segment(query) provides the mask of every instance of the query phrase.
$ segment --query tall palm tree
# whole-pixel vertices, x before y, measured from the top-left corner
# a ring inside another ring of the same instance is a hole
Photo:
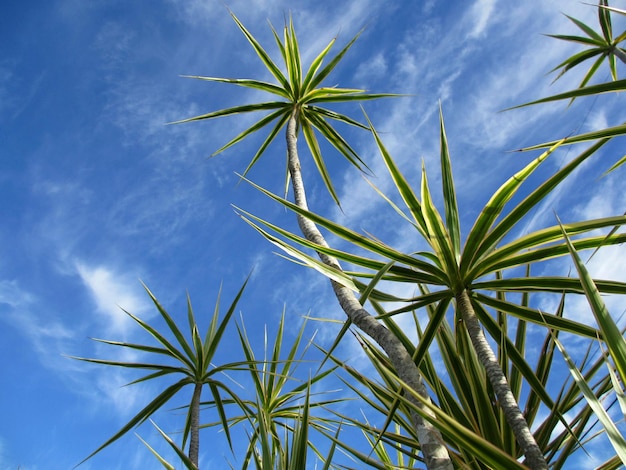
[[[490,295],[494,292],[555,292],[584,293],[580,280],[560,276],[538,277],[528,275],[506,279],[496,275],[502,271],[567,255],[569,251],[560,226],[556,225],[510,240],[510,235],[521,220],[573,171],[594,154],[608,139],[600,140],[546,180],[506,214],[504,210],[521,186],[561,143],[556,144],[506,181],[493,195],[481,211],[463,244],[455,188],[444,123],[441,115],[441,167],[445,212],[442,216],[435,207],[424,168],[419,192],[414,191],[385,147],[376,131],[372,128],[378,148],[405,206],[405,212],[386,198],[391,205],[417,232],[430,247],[430,251],[406,254],[375,239],[365,236],[308,211],[260,188],[268,196],[354,245],[375,255],[371,258],[330,249],[320,243],[313,243],[242,211],[249,222],[286,252],[347,286],[358,286],[375,296],[371,286],[380,280],[434,287],[433,292],[408,300],[406,307],[396,310],[395,314],[433,305],[437,314],[432,319],[418,347],[424,352],[445,320],[448,304],[454,303],[455,321],[466,330],[476,353],[484,368],[505,416],[530,467],[536,469],[548,468],[542,451],[530,430],[504,372],[482,331],[484,326],[497,340],[507,334],[491,320],[490,309],[555,329],[594,338],[600,333],[594,328]],[[370,270],[349,275],[322,269],[318,261],[292,246],[291,242]],[[626,215],[566,224],[565,229],[569,235],[582,235],[594,230],[626,225]],[[612,233],[606,236],[592,236],[576,239],[572,244],[577,250],[626,242],[626,234]],[[597,281],[596,286],[601,293],[624,293],[626,284],[619,282]],[[387,326],[400,338],[402,333],[394,323],[388,321]],[[371,280],[358,284],[352,277]],[[267,228],[288,240],[273,236]],[[547,404],[550,399],[543,393],[543,398]]]
[[[245,370],[248,366],[245,361],[225,364],[215,366],[212,362],[227,325],[247,284],[247,280],[242,286],[222,319],[220,321],[219,294],[211,321],[203,340],[200,335],[189,297],[187,299],[187,313],[189,328],[189,339],[187,339],[171,316],[161,305],[149,289],[144,286],[161,317],[166,323],[170,334],[175,338],[175,343],[167,339],[166,336],[130,312],[125,311],[138,325],[158,342],[159,346],[95,339],[99,342],[161,357],[167,358],[170,363],[148,362],[130,362],[90,358],[72,357],[79,360],[98,364],[150,371],[147,375],[133,381],[129,385],[172,375],[182,377],[159,394],[116,433],[87,457],[82,463],[113,443],[133,428],[141,424],[150,418],[185,387],[193,386],[192,396],[188,408],[183,437],[182,448],[189,439],[188,458],[193,466],[198,467],[201,394],[204,386],[208,386],[210,390],[227,438],[230,444],[230,436],[227,419],[224,411],[223,394],[230,400],[239,401],[238,395],[233,392],[227,384],[217,378],[222,372],[240,369]]]
[[[344,157],[353,165],[364,170],[365,165],[347,141],[337,131],[331,123],[336,122],[367,129],[368,127],[343,114],[328,109],[323,105],[376,99],[395,95],[366,93],[362,90],[322,86],[323,82],[358,38],[358,34],[322,69],[322,65],[336,39],[331,40],[312,62],[307,72],[303,73],[299,47],[292,20],[285,26],[282,40],[273,27],[272,32],[284,62],[285,74],[265,50],[237,18],[232,14],[234,20],[277,83],[248,79],[235,79],[195,76],[190,77],[208,81],[228,83],[269,93],[276,100],[233,107],[193,117],[178,122],[200,121],[244,113],[262,111],[269,113],[218,150],[217,154],[246,138],[253,133],[273,123],[270,131],[244,172],[244,176],[256,163],[281,130],[285,130],[287,149],[287,166],[296,205],[304,211],[308,210],[307,198],[302,174],[297,142],[299,134],[303,135],[316,166],[332,198],[340,203],[322,156],[316,132],[320,134]],[[339,282],[331,280],[333,290],[340,305],[350,321],[372,338],[384,349],[404,383],[421,398],[416,398],[414,393],[408,394],[418,407],[423,401],[430,402],[427,391],[417,368],[403,345],[392,332],[365,310],[351,289]],[[434,419],[430,414],[426,420],[422,414],[414,413],[413,418],[427,466],[431,469],[451,469],[452,465],[440,434],[430,421]],[[297,213],[298,225],[306,239],[316,244],[327,247],[327,242],[314,223],[307,216]],[[344,272],[336,258],[320,251],[320,257],[325,266],[338,272]]]
[[[619,418],[612,422],[610,416],[620,417],[616,397],[621,387],[611,377],[608,360],[595,340],[589,340],[586,353],[581,341],[576,341],[576,356],[581,358],[570,380],[563,376],[563,364],[556,347],[563,349],[560,332],[546,329],[543,342],[538,331],[522,320],[509,318],[504,312],[497,312],[488,328],[493,335],[496,355],[511,385],[511,389],[535,435],[538,445],[544,450],[550,469],[558,470],[580,460],[580,449],[592,449],[602,445],[602,439],[608,437],[618,454],[597,468],[615,468],[626,451],[626,443],[617,430]],[[437,347],[435,356],[432,348],[420,348],[428,342],[424,328],[430,318],[438,317],[437,309],[448,308],[444,303],[427,305],[427,320],[415,312],[403,321],[403,330],[408,333],[402,338],[420,367],[425,379],[436,395],[445,419],[438,420],[450,446],[452,457],[458,468],[471,469],[497,468],[516,469],[526,468],[518,462],[519,447],[497,403],[497,399],[467,335],[461,325],[444,322],[433,332]],[[347,387],[355,392],[367,404],[370,415],[378,412],[385,416],[387,410],[396,406],[410,406],[398,393],[397,377],[388,361],[368,339],[359,334],[360,343],[378,374],[362,374],[337,358],[330,356],[348,375],[343,379]],[[412,457],[415,437],[400,413],[392,414],[384,425],[376,427],[343,412],[340,417],[345,422],[361,428],[367,436],[372,436],[372,446],[382,462],[386,462],[385,470],[401,467],[405,456]],[[567,309],[566,296],[562,296],[554,315],[562,316]],[[588,432],[597,425],[597,419],[608,429],[606,434]],[[626,343],[622,335],[614,335],[615,350]],[[532,296],[525,293],[518,305],[529,307]],[[420,341],[414,345],[409,333],[413,327]],[[496,324],[502,332],[509,331],[513,338],[502,335],[494,328]],[[382,315],[394,314],[377,306]],[[591,406],[581,406],[583,395]],[[388,449],[396,450],[397,456],[389,455]],[[581,384],[588,384],[586,391],[581,391]],[[507,296],[500,292],[499,296],[503,301]],[[621,356],[615,354],[616,365]]]

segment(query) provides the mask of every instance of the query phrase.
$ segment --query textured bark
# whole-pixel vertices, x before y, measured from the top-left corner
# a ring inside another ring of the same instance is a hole
[[[456,295],[457,306],[470,337],[472,344],[493,388],[501,408],[526,458],[525,464],[533,470],[547,470],[548,466],[543,454],[535,440],[512,392],[500,365],[483,332],[470,301],[467,291],[463,290]]]
[[[341,307],[354,324],[374,340],[387,354],[400,379],[426,400],[431,401],[418,369],[407,350],[395,335],[365,310],[351,290],[331,280],[333,290]],[[448,452],[440,433],[432,424],[416,413],[412,413],[412,419],[427,468],[433,470],[452,470],[453,468]],[[308,210],[297,147],[297,109],[289,120],[286,133],[288,156],[288,162],[295,202],[299,207]],[[319,245],[328,247],[327,242],[315,224],[305,217],[298,215],[298,224],[305,238]],[[322,253],[318,253],[321,260],[328,266],[342,270],[338,260]],[[418,407],[425,409],[420,401],[407,392],[407,398]]]
[[[199,450],[199,426],[200,402],[202,387],[203,383],[196,383],[194,389],[190,409],[191,416],[190,421],[190,436],[189,457],[193,464],[198,468]]]

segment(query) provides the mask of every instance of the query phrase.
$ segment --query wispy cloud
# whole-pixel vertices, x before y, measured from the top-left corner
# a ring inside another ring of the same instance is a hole
[[[473,25],[467,36],[470,39],[484,35],[494,12],[494,8],[496,4],[496,0],[477,0],[469,10],[465,21]]]
[[[85,286],[88,290],[97,308],[97,312],[104,317],[106,326],[110,327],[111,333],[118,335],[124,333],[133,322],[122,309],[137,315],[148,312],[149,308],[146,295],[142,292],[137,278],[127,273],[121,274],[106,266],[90,266],[78,260],[75,264],[76,270]]]
[[[36,295],[24,289],[15,280],[0,280],[0,313],[3,319],[27,339],[37,353],[42,362],[46,365],[55,368],[59,367],[63,368],[61,354],[71,341],[75,339],[78,331],[68,326],[52,311],[42,308],[40,301]]]

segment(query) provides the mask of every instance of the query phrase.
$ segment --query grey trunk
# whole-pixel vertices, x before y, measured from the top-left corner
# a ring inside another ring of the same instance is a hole
[[[190,436],[189,457],[193,464],[198,468],[199,452],[199,426],[200,402],[202,387],[203,383],[196,383],[195,385],[190,408]]]
[[[387,354],[400,379],[425,400],[430,403],[429,395],[417,367],[406,349],[397,337],[363,308],[352,291],[339,283],[331,281],[332,287],[339,303],[345,313],[352,322],[375,341]],[[452,470],[453,468],[447,449],[440,433],[430,422],[424,419],[417,413],[412,413],[412,418],[427,468],[433,470]],[[297,115],[295,110],[288,123],[286,136],[288,155],[288,162],[295,202],[299,207],[308,210],[297,147]],[[298,214],[298,224],[306,239],[324,247],[328,247],[326,240],[313,222]],[[328,266],[342,270],[337,259],[318,252],[322,261]],[[413,397],[412,393],[407,393],[407,398],[417,406],[427,412],[421,401]]]
[[[626,53],[616,45],[612,52],[616,57],[620,59],[622,63],[626,64]]]
[[[525,464],[533,470],[547,470],[548,466],[543,454],[535,440],[512,392],[507,379],[504,374],[500,365],[483,332],[472,305],[467,291],[463,290],[456,295],[457,306],[479,360],[483,366],[507,421],[511,428],[526,458]]]

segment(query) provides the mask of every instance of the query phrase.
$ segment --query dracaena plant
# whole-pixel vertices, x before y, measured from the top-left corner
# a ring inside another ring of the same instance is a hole
[[[305,462],[309,448],[321,459],[323,455],[309,436],[316,430],[332,430],[338,427],[336,420],[324,418],[317,415],[316,411],[345,401],[344,398],[317,399],[321,395],[329,394],[328,390],[318,393],[311,392],[311,387],[316,386],[335,370],[331,368],[303,381],[296,378],[298,367],[304,362],[309,362],[304,359],[311,345],[311,341],[301,348],[306,323],[303,324],[292,343],[288,348],[284,337],[286,321],[284,313],[273,336],[273,344],[268,343],[268,331],[265,332],[264,353],[262,359],[257,358],[243,323],[237,327],[241,347],[247,362],[246,374],[252,386],[253,395],[239,400],[223,400],[223,404],[232,408],[228,418],[228,426],[232,429],[239,427],[247,427],[247,446],[240,459],[242,470],[255,466],[259,468],[279,468],[282,462],[296,461]],[[214,400],[202,402],[202,406],[212,408],[218,405]],[[201,427],[223,426],[221,420],[201,425]],[[327,461],[331,458],[327,456],[322,459]],[[288,349],[285,355],[284,349]],[[305,468],[298,466],[293,468]]]
[[[626,50],[619,45],[626,40],[626,31],[614,37],[610,10],[608,0],[600,0],[598,4],[598,19],[600,27],[600,33],[581,21],[566,15],[586,36],[555,34],[549,34],[550,37],[587,46],[586,49],[568,58],[555,67],[552,71],[560,70],[555,80],[576,66],[591,59],[595,60],[584,76],[579,86],[580,89],[586,85],[606,59],[608,63],[613,81],[618,80],[617,65],[617,59],[626,65]]]
[[[317,136],[322,135],[338,153],[359,169],[364,169],[364,164],[348,142],[334,127],[335,122],[368,129],[365,125],[344,114],[328,109],[325,105],[355,102],[393,96],[389,94],[373,94],[357,89],[324,86],[323,83],[357,39],[358,34],[323,66],[335,42],[335,38],[312,60],[307,72],[303,71],[298,41],[292,20],[285,25],[282,36],[272,27],[272,32],[284,66],[282,70],[261,45],[236,17],[232,15],[235,22],[275,81],[274,83],[252,79],[221,78],[193,76],[201,80],[231,84],[264,92],[271,95],[271,100],[260,103],[241,105],[208,113],[177,122],[199,121],[260,111],[266,113],[261,119],[232,139],[215,153],[219,153],[267,126],[270,130],[243,173],[245,175],[259,160],[281,131],[285,132],[287,152],[287,171],[296,205],[305,212],[308,206],[297,143],[298,136],[302,134],[321,177],[335,202],[339,201],[323,158]],[[418,370],[405,348],[395,335],[364,308],[351,290],[338,281],[330,280],[337,300],[351,322],[371,337],[384,349],[404,383],[419,394],[420,399],[415,399],[413,393],[408,394],[418,407],[429,401],[428,394]],[[439,433],[432,423],[433,415],[413,413],[414,424],[421,439],[420,443],[428,468],[451,470],[452,465]],[[298,213],[297,218],[300,229],[307,240],[323,246],[329,246],[315,224],[302,213]],[[341,273],[342,269],[336,258],[320,251],[322,264]]]
[[[596,143],[547,179],[507,212],[505,210],[522,185],[559,146],[560,142],[533,160],[509,179],[490,197],[463,241],[447,138],[442,115],[440,119],[441,160],[444,212],[440,213],[434,203],[424,167],[419,191],[413,189],[390,155],[376,131],[372,128],[376,143],[405,208],[401,208],[385,198],[427,245],[430,250],[405,253],[369,236],[365,236],[304,209],[257,186],[264,193],[302,216],[310,219],[351,244],[375,256],[370,257],[332,249],[305,239],[242,211],[243,217],[271,241],[293,256],[345,286],[374,296],[372,285],[381,280],[432,287],[432,292],[408,300],[403,308],[393,311],[392,315],[432,305],[437,313],[431,320],[419,345],[421,352],[425,351],[446,318],[448,303],[454,305],[454,319],[464,328],[483,367],[510,428],[531,468],[547,468],[544,452],[531,432],[501,365],[483,333],[483,327],[493,336],[507,334],[493,324],[489,312],[494,310],[557,330],[593,338],[599,334],[595,328],[527,306],[522,306],[491,294],[506,292],[556,292],[583,293],[580,280],[559,276],[524,276],[504,278],[495,275],[503,271],[555,259],[569,253],[559,224],[515,238],[513,232],[526,215],[546,198],[555,187],[608,141],[604,139]],[[615,216],[565,225],[568,234],[580,236],[572,244],[577,250],[626,242],[626,234],[613,233],[606,236],[589,235],[594,230],[625,225],[626,216]],[[347,274],[326,266],[296,247],[292,242],[367,269]],[[623,282],[597,281],[596,286],[601,293],[622,293],[626,288]],[[393,322],[387,322],[387,326],[397,337],[402,338],[401,332]]]
[[[238,402],[239,396],[222,380],[222,373],[248,367],[245,361],[214,365],[213,360],[226,328],[244,291],[247,280],[236,295],[223,318],[220,321],[220,303],[219,294],[211,321],[203,339],[200,334],[189,296],[187,300],[187,314],[189,333],[187,337],[150,290],[146,287],[148,295],[168,328],[167,333],[161,332],[131,313],[126,311],[127,315],[155,340],[157,345],[131,343],[100,339],[94,339],[101,343],[124,348],[153,356],[155,362],[132,362],[93,358],[73,357],[79,360],[103,365],[122,367],[127,369],[148,371],[147,375],[133,381],[129,385],[140,383],[151,380],[178,376],[180,378],[168,386],[130,420],[116,433],[86,458],[84,462],[120,438],[132,429],[149,419],[175,396],[188,387],[193,389],[187,412],[182,443],[182,449],[190,442],[187,457],[192,466],[198,467],[201,393],[205,387],[209,388],[227,439],[232,446],[231,440],[223,403],[224,397]],[[166,359],[162,363],[157,359]],[[173,341],[166,336],[174,337]]]
[[[318,415],[315,411],[345,402],[345,398],[317,399],[321,395],[327,395],[330,391],[312,392],[311,388],[335,371],[334,367],[305,380],[298,380],[297,375],[298,366],[309,361],[304,359],[312,343],[312,339],[301,348],[306,322],[302,326],[290,346],[285,339],[285,316],[284,312],[275,332],[265,332],[263,358],[258,360],[243,324],[237,326],[243,354],[247,362],[243,369],[228,372],[235,382],[240,383],[248,376],[251,385],[235,399],[227,397],[200,402],[201,408],[207,410],[223,407],[227,416],[227,429],[221,420],[201,424],[200,428],[217,427],[228,430],[230,434],[246,437],[231,439],[235,461],[242,470],[253,468],[274,470],[296,468],[305,468],[310,455],[325,463],[325,468],[330,468],[335,447],[332,443],[327,453],[322,453],[316,445],[312,436],[317,431],[337,433],[341,426],[332,416],[325,418]],[[156,429],[174,451],[188,470],[197,468],[179,447],[155,424]],[[140,439],[166,469],[176,468],[146,442]],[[242,442],[246,449],[240,453],[239,446]],[[270,335],[274,337],[273,344],[267,342]],[[234,464],[229,464],[230,468],[235,468]]]
[[[564,229],[564,236],[578,273],[586,297],[603,337],[607,352],[604,354],[604,345],[602,358],[611,378],[612,391],[620,406],[622,415],[626,420],[626,340],[624,336],[624,331],[619,329],[602,298],[601,293]],[[573,361],[562,344],[555,340],[556,344],[566,360],[571,373],[589,405],[603,426],[616,454],[606,465],[626,465],[626,434],[620,431],[603,404],[602,397],[597,396],[587,380]]]
[[[614,37],[611,19],[611,12],[626,15],[626,10],[610,7],[607,0],[600,0],[598,4],[598,16],[600,27],[599,32],[581,21],[568,16],[570,20],[580,28],[588,36],[554,35],[548,36],[589,46],[589,48],[570,57],[553,69],[553,71],[561,69],[557,79],[577,65],[597,56],[596,60],[589,69],[580,84],[576,89],[543,98],[517,106],[511,109],[569,99],[572,103],[576,98],[590,97],[608,93],[618,93],[617,100],[622,97],[621,93],[626,91],[626,79],[618,79],[617,59],[626,65],[626,50],[618,46],[626,40],[626,31]],[[600,139],[626,135],[626,122],[618,125],[568,137],[562,140],[563,145],[594,141]],[[587,84],[606,58],[609,63],[612,81],[589,85]],[[556,144],[556,140],[531,146],[520,150],[533,150],[543,148],[548,148]],[[607,170],[612,171],[626,162],[626,155]]]
[[[493,333],[496,355],[511,385],[512,392],[524,410],[524,414],[546,456],[550,468],[560,469],[580,460],[581,452],[589,452],[602,444],[603,433],[590,432],[600,420],[607,428],[607,436],[616,449],[616,456],[608,459],[600,468],[614,468],[626,448],[615,423],[610,420],[610,414],[619,413],[611,370],[606,368],[607,359],[595,340],[589,340],[586,354],[580,354],[585,348],[579,340],[575,342],[579,364],[574,366],[577,374],[568,380],[557,348],[563,348],[560,331],[547,328],[543,336],[524,321],[512,319],[505,313],[498,310],[486,328]],[[419,345],[429,341],[425,336],[428,320],[439,316],[437,309],[448,308],[444,304],[426,306],[426,316],[421,312],[411,312],[411,319],[405,317],[402,330],[408,332],[414,324],[420,343],[414,345],[408,334],[402,338],[416,360],[427,382],[436,394],[441,412],[448,418],[439,420],[450,443],[453,458],[459,467],[470,469],[495,468],[524,468],[514,457],[519,454],[519,447],[499,408],[492,388],[464,329],[443,321],[433,334],[436,347],[422,349]],[[399,392],[398,380],[388,361],[368,339],[359,334],[359,341],[379,376],[363,374],[334,356],[330,358],[346,372],[344,383],[368,404],[368,415],[375,417],[377,412],[389,417],[384,425],[376,427],[345,413],[340,415],[344,422],[361,427],[371,440],[382,461],[389,463],[385,468],[401,468],[405,459],[413,457],[415,437],[400,414],[387,414],[385,410],[398,406],[412,406]],[[562,296],[554,315],[562,316],[567,309],[566,296]],[[518,304],[528,308],[532,296],[524,293]],[[614,336],[614,344],[625,343],[622,336]],[[395,458],[386,451],[390,448],[399,450]],[[378,306],[381,316],[391,313]],[[505,293],[498,293],[501,299],[506,299]],[[394,424],[394,431],[390,431],[390,421]],[[591,404],[586,407],[583,397]]]

